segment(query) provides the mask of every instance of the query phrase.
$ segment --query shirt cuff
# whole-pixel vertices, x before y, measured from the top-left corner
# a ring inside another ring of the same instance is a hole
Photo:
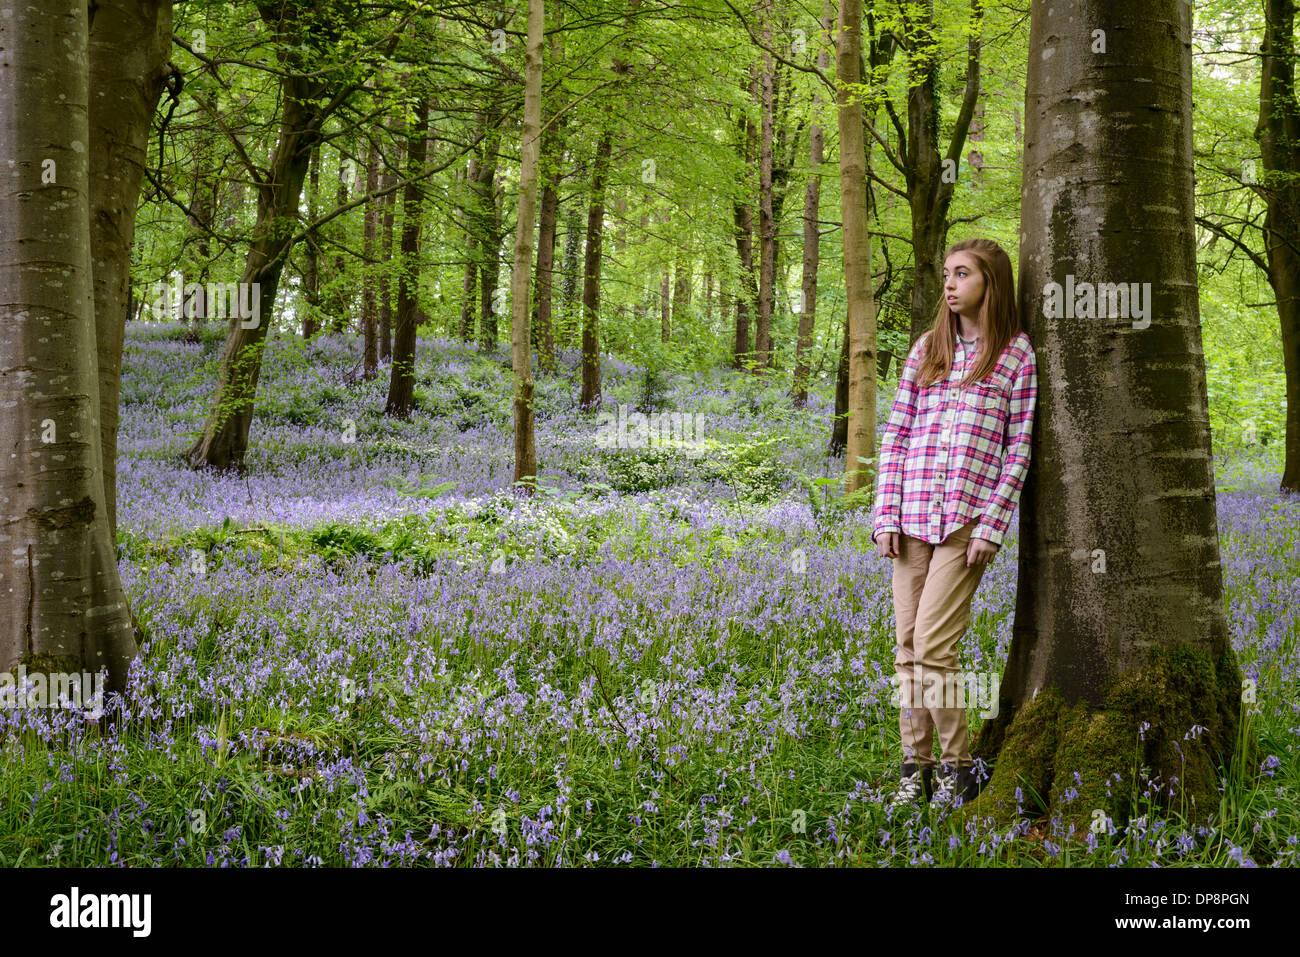
[[[877,543],[877,536],[883,533],[900,533],[900,527],[896,524],[882,524],[873,531],[871,539],[873,543]]]

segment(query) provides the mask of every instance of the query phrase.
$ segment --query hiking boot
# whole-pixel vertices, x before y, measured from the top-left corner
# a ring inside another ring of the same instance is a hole
[[[955,804],[959,798],[961,803],[966,803],[976,798],[980,792],[981,786],[975,775],[975,768],[971,765],[950,765],[945,763],[940,768],[933,799],[935,803]]]
[[[910,804],[922,804],[929,800],[931,795],[933,767],[929,766],[920,767],[912,763],[904,763],[901,767],[899,786],[893,797],[887,804],[890,809]]]
[[[952,804],[958,792],[958,767],[944,763],[940,766],[932,799],[935,804]]]
[[[959,765],[957,771],[957,793],[962,799],[962,803],[968,803],[976,799],[982,791],[985,782],[980,781],[973,766]]]

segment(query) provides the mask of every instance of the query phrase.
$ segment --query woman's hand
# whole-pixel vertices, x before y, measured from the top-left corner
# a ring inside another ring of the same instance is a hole
[[[970,538],[966,555],[968,567],[978,564],[987,564],[994,558],[997,553],[999,546],[980,538]]]
[[[898,547],[899,533],[893,532],[878,535],[876,541],[880,556],[890,558],[897,558],[899,554]]]

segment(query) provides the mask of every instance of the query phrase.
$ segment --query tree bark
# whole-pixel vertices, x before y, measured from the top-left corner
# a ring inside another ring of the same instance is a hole
[[[341,248],[336,249],[334,260],[334,273],[331,294],[329,298],[330,328],[333,333],[342,333],[348,328],[347,313],[351,303],[351,296],[347,290],[345,280],[347,276],[346,261]],[[347,204],[349,195],[347,176],[349,166],[347,156],[339,149],[339,166],[335,199],[337,209]],[[334,221],[334,234],[343,235],[342,217]]]
[[[386,416],[404,419],[410,418],[414,395],[419,268],[418,257],[421,228],[422,183],[413,179],[425,168],[429,114],[429,101],[422,95],[414,105],[414,114],[408,138],[407,157],[408,182],[403,191],[403,224],[401,234],[401,264],[398,281],[397,312],[389,390],[385,410]]]
[[[320,285],[320,247],[317,232],[313,227],[304,239],[305,245],[305,264],[303,274],[303,297],[305,301],[301,325],[303,340],[309,340],[315,336],[319,327],[318,318],[321,306]],[[319,194],[320,150],[317,146],[311,152],[307,191],[307,214],[309,222],[314,222],[318,215],[317,198]]]
[[[529,296],[531,281],[534,230],[537,210],[538,175],[541,127],[544,14],[544,0],[529,0],[528,9],[524,107],[521,142],[520,186],[512,279],[512,362],[514,385],[514,418],[515,484],[527,496],[535,492],[534,484],[536,480],[536,457],[533,401],[534,385],[530,352],[530,321]]]
[[[478,242],[480,257],[480,348],[485,351],[495,348],[499,340],[498,305],[500,297],[497,291],[500,277],[500,249],[502,238],[496,183],[500,137],[499,133],[488,136],[484,141],[482,156],[476,181]],[[491,128],[497,128],[497,118],[491,114],[485,114],[484,123]]]
[[[583,255],[583,226],[578,202],[572,202],[565,219],[565,247],[563,269],[563,280],[561,302],[565,345],[571,345],[575,324],[574,319],[578,297],[579,260]],[[574,178],[586,178],[587,172],[584,165],[574,170]]]
[[[764,49],[760,74],[760,101],[759,234],[759,276],[755,346],[756,371],[766,370],[772,366],[771,326],[774,296],[776,243],[773,192],[774,84],[775,63],[770,54]],[[760,0],[759,15],[762,19],[766,47],[772,47],[772,0]]]
[[[379,321],[378,338],[379,358],[381,362],[392,360],[392,287],[389,270],[385,269],[380,272],[377,288],[379,300]],[[394,243],[396,191],[385,194],[381,231],[384,264],[391,263]],[[381,177],[381,188],[388,190],[393,188],[397,181],[396,173],[388,169]],[[401,162],[399,152],[394,162]]]
[[[596,152],[593,168],[587,227],[583,293],[582,338],[582,381],[580,403],[581,408],[594,408],[601,403],[601,377],[598,318],[599,312],[603,227],[605,208],[605,181],[612,151],[612,133],[607,129],[602,132]]]
[[[364,253],[367,259],[363,293],[362,323],[364,344],[363,349],[363,379],[370,380],[378,376],[378,301],[374,271],[376,267],[377,240],[381,200],[367,199],[364,216]],[[367,196],[373,196],[379,187],[379,157],[377,144],[371,143],[367,163],[366,184]]]
[[[909,51],[908,136],[905,165],[906,183],[911,215],[914,268],[911,339],[913,343],[930,327],[941,297],[943,256],[947,235],[948,215],[957,180],[957,172],[979,91],[980,40],[978,31],[983,12],[982,0],[971,0],[971,21],[964,96],[945,158],[939,155],[938,57],[933,0],[924,0],[918,25],[904,42]]]
[[[660,290],[658,295],[660,309],[661,327],[661,342],[670,342],[672,323],[671,318],[670,275],[667,270],[663,270],[661,276]]]
[[[107,670],[107,690],[125,691],[129,664],[137,653],[130,611],[120,582],[106,496],[104,449],[95,299],[105,300],[109,329],[122,321],[126,298],[118,276],[121,240],[129,244],[135,197],[126,195],[136,154],[137,125],[156,82],[160,35],[170,35],[170,9],[111,4],[104,8],[92,61],[88,6],[77,0],[50,0],[42,5],[16,5],[0,22],[0,152],[10,185],[0,193],[0,405],[0,444],[7,452],[0,467],[0,504],[6,543],[0,554],[0,669],[20,666],[51,674]],[[123,126],[106,140],[101,109],[91,130],[91,63],[111,86],[103,92],[126,110]],[[112,157],[125,186],[91,185],[90,146],[103,158]],[[102,224],[101,246],[92,249],[91,212],[117,217],[112,228]],[[139,49],[114,48],[128,37],[138,38]],[[104,257],[95,276],[92,258]]]
[[[1200,820],[1220,807],[1220,766],[1227,768],[1235,750],[1242,686],[1225,619],[1207,397],[1198,309],[1192,146],[1191,5],[1179,0],[1097,0],[1085,24],[1070,5],[1038,1],[1032,5],[1020,256],[1020,308],[1037,355],[1038,390],[1032,458],[1020,501],[1019,584],[1011,643],[997,716],[980,734],[974,754],[995,762],[987,803],[1010,809],[1018,787],[1081,831],[1097,808],[1120,822],[1144,784],[1133,779],[1134,767],[1149,767],[1162,783],[1156,794]],[[1093,295],[1087,283],[1135,283],[1148,308]],[[1062,305],[1050,284],[1075,285],[1077,301]],[[1180,797],[1167,797],[1174,777]]]
[[[824,138],[819,117],[823,103],[819,94],[814,91],[811,111],[814,118],[810,123],[809,138],[809,174],[806,186],[803,219],[803,249],[801,295],[798,326],[794,380],[792,392],[794,405],[800,407],[806,406],[810,371],[809,354],[814,336],[819,262],[819,221],[821,170],[824,159]],[[824,5],[821,23],[823,34],[831,35],[833,8],[828,0]],[[829,51],[824,45],[818,52],[817,68],[824,73],[829,64]]]
[[[557,369],[553,313],[556,235],[558,226],[560,169],[563,158],[564,147],[562,130],[568,114],[551,116],[541,142],[541,174],[543,183],[538,232],[536,283],[537,288],[534,316],[539,368],[552,372]],[[556,10],[553,30],[546,40],[552,61],[558,61],[562,53],[562,31],[565,10],[561,7]]]
[[[876,413],[875,368],[876,313],[872,287],[870,237],[867,228],[867,206],[863,114],[862,100],[854,98],[854,85],[861,83],[862,46],[861,42],[862,0],[842,0],[838,25],[837,72],[839,90],[837,94],[843,231],[843,251],[849,331],[849,412],[845,467],[847,495],[869,483],[863,460],[872,460],[874,453]]]
[[[837,370],[835,400],[835,416],[832,428],[832,436],[827,449],[828,456],[837,456],[846,450],[848,439],[848,419],[850,387],[850,330],[848,317],[846,313],[843,329],[842,342]]]
[[[293,224],[299,218],[299,201],[311,154],[319,141],[328,85],[313,68],[304,63],[302,26],[283,9],[259,8],[285,50],[283,73],[280,85],[281,115],[279,137],[268,169],[257,185],[258,203],[257,219],[240,284],[248,293],[248,304],[257,303],[256,315],[242,320],[237,311],[232,315],[220,363],[216,393],[202,433],[187,455],[192,466],[243,470],[266,335],[274,319],[274,308],[280,277],[294,238]],[[313,36],[314,43],[326,43],[327,39]]]
[[[130,267],[137,209],[152,115],[167,81],[172,15],[171,0],[109,0],[99,3],[89,37],[90,86],[95,91],[90,104],[90,239],[93,256],[93,285],[99,393],[99,416],[105,500],[111,540],[116,536],[117,442],[122,349],[130,299]],[[215,205],[215,187],[205,182],[200,190],[208,200],[203,209],[209,229]],[[207,260],[207,230],[200,237],[200,255]]]
[[[466,185],[472,195],[465,208],[465,269],[462,286],[462,305],[460,327],[460,338],[467,343],[475,340],[475,318],[480,308],[478,296],[478,285],[479,255],[477,251],[478,212],[477,207],[479,164],[476,156],[470,156],[466,177]]]
[[[1300,493],[1300,97],[1295,84],[1295,0],[1265,0],[1266,22],[1262,62],[1259,121],[1255,133],[1261,149],[1262,166],[1268,177],[1259,188],[1268,204],[1263,230],[1267,272],[1278,306],[1286,383],[1285,463],[1279,490]]]

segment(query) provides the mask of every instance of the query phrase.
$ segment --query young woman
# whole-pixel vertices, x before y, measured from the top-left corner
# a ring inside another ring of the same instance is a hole
[[[872,536],[882,556],[893,559],[893,595],[897,627],[896,663],[903,756],[899,787],[891,804],[936,800],[971,799],[980,791],[972,770],[957,648],[969,622],[971,601],[988,562],[996,555],[1014,513],[1029,463],[1031,432],[1036,396],[1035,354],[1020,324],[1010,261],[1004,249],[988,239],[959,241],[948,250],[944,266],[944,297],[931,330],[917,340],[906,362],[880,450]],[[932,735],[938,730],[942,760],[935,789]]]

